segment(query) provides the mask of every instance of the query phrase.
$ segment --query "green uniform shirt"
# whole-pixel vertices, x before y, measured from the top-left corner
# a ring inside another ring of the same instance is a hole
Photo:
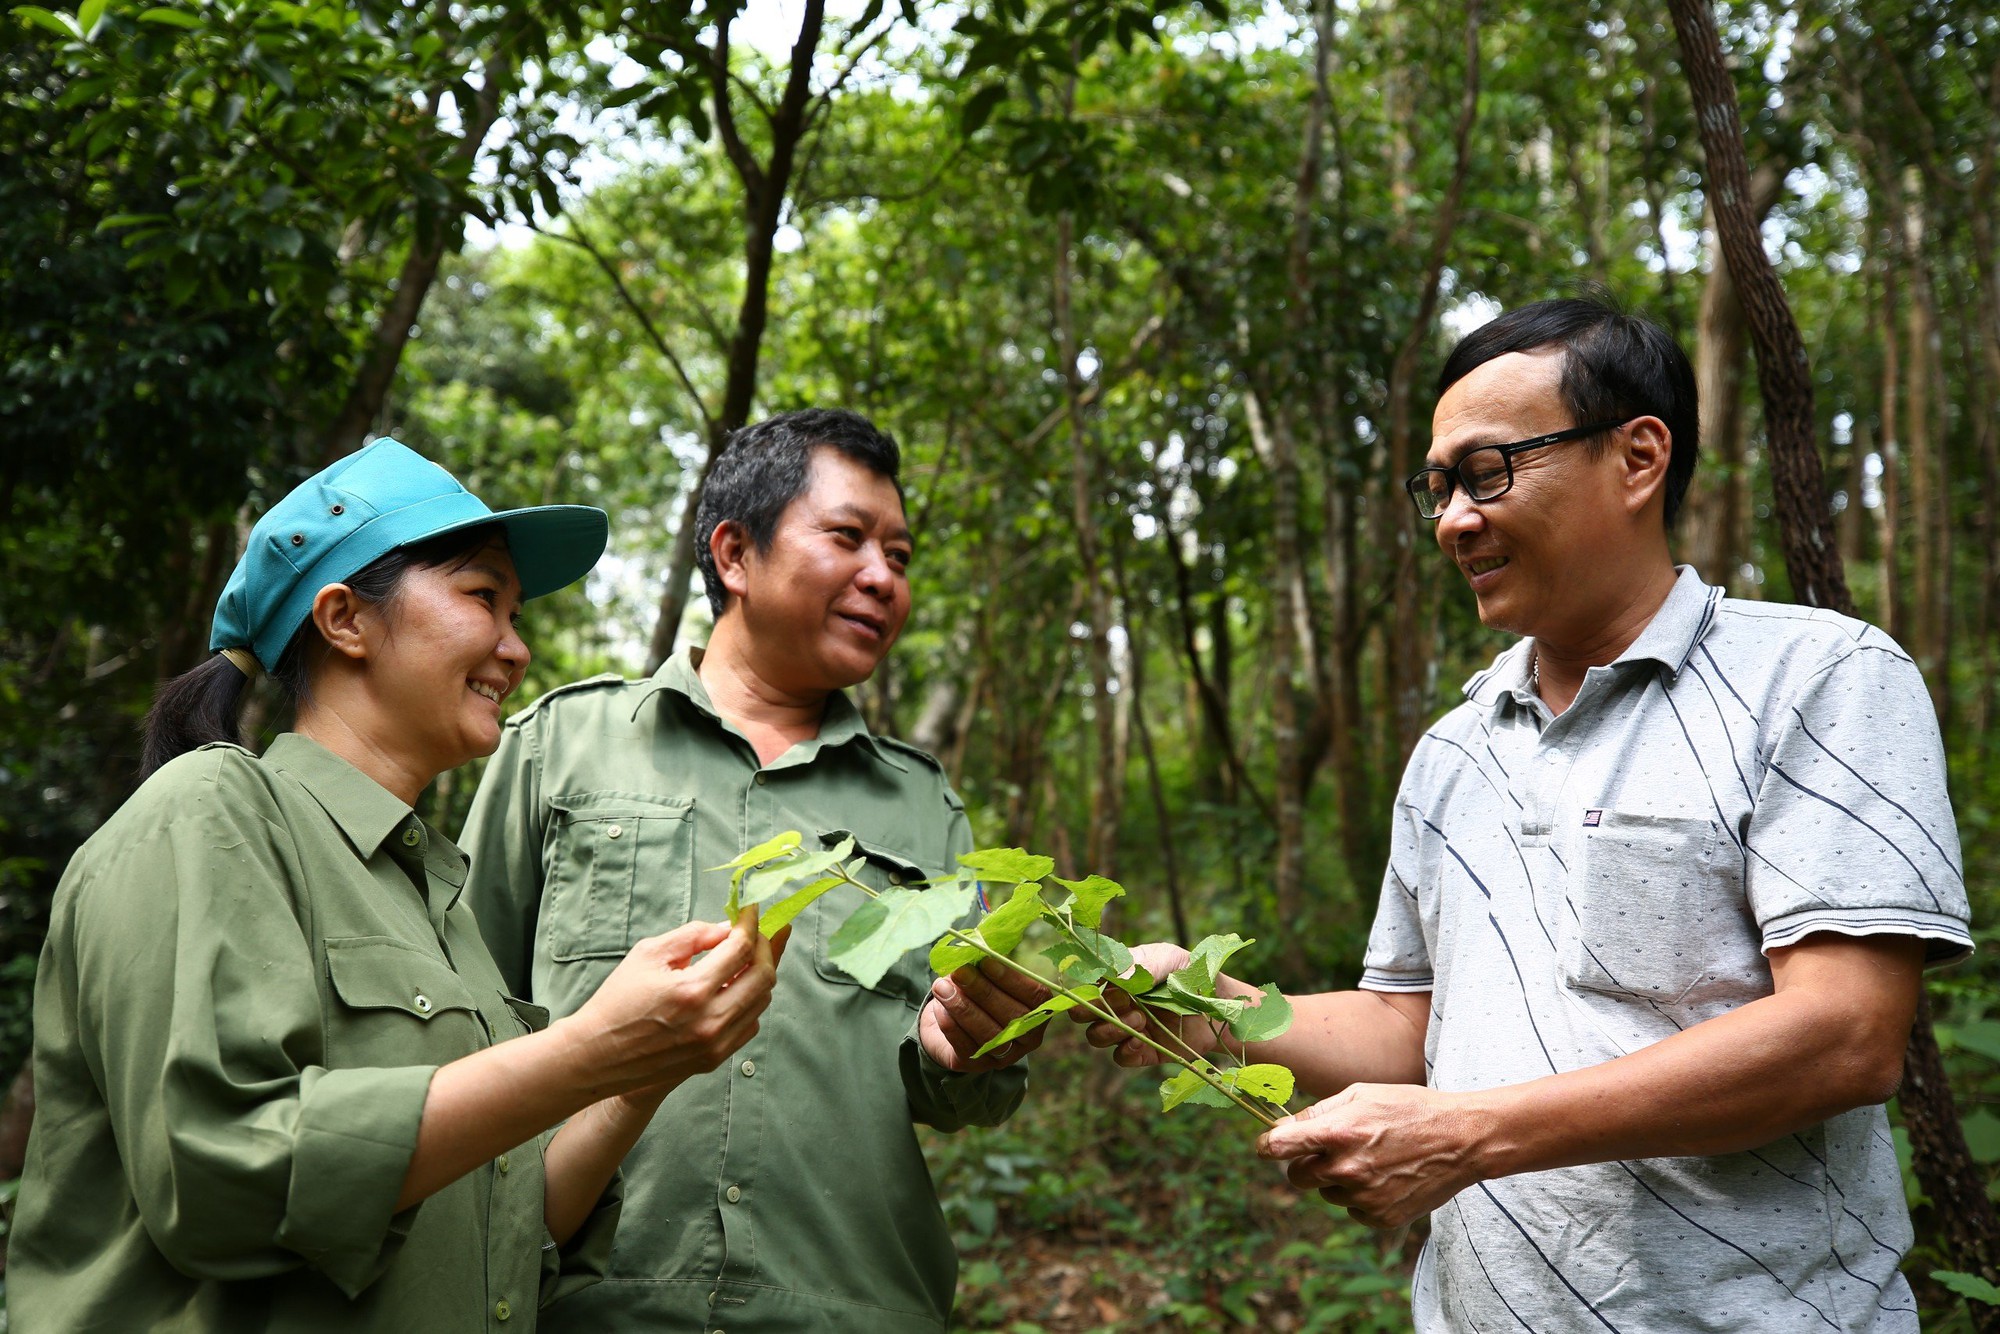
[[[561,1255],[544,1229],[541,1144],[532,1141],[398,1214],[394,1212],[436,1067],[541,1025],[547,1016],[507,995],[461,895],[465,858],[391,794],[316,743],[285,733],[261,760],[235,746],[208,746],[163,766],[74,857],[58,889],[36,986],[34,1067],[38,1103],[8,1256],[7,1295],[13,1328],[27,1334],[67,1331],[516,1331],[533,1328],[538,1304],[601,1274],[617,1212],[615,1188]]]
[[[949,1129],[1001,1121],[1018,1106],[1027,1078],[1020,1068],[979,1075],[951,1075],[919,1052],[912,1023],[931,980],[921,951],[908,956],[873,990],[863,989],[828,960],[829,935],[862,898],[844,886],[800,915],[759,1035],[723,1067],[672,1092],[625,1164],[626,1209],[605,1282],[550,1309],[547,1327],[575,1331],[654,1330],[926,1332],[943,1328],[955,1293],[956,1260],[912,1122]],[[582,1005],[634,941],[724,913],[729,873],[708,870],[772,834],[796,828],[814,848],[851,835],[880,888],[943,872],[972,846],[967,819],[934,759],[870,734],[845,696],[831,695],[820,734],[763,767],[748,740],[716,714],[686,651],[645,682],[602,679],[555,691],[509,723],[475,801],[464,837],[473,865],[467,893],[505,979],[560,1014]]]

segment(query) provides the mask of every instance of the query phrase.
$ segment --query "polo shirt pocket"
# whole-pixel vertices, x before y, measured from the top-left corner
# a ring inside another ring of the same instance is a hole
[[[543,911],[543,929],[551,958],[559,962],[624,955],[637,938],[681,925],[687,920],[694,872],[694,799],[607,793],[577,794],[552,798],[551,848]],[[635,924],[634,895],[645,901]]]
[[[327,1024],[328,1067],[442,1064],[490,1045],[471,990],[449,964],[406,941],[388,936],[328,938],[326,960],[331,989],[338,1003]]]
[[[852,836],[855,840],[855,854],[862,863],[859,879],[877,892],[918,886],[930,876],[910,854],[876,841],[864,839],[846,830],[823,831],[819,836],[823,845],[829,848]],[[830,958],[831,940],[838,928],[866,899],[860,890],[843,883],[821,897],[808,912],[813,924],[813,952],[816,970],[826,979],[849,986],[860,985]],[[871,989],[914,1006],[921,1004],[929,989],[931,978],[924,947],[907,951]]]
[[[1576,988],[1679,1002],[1709,972],[1718,924],[1709,920],[1719,829],[1712,819],[1606,809],[1578,842],[1578,861],[1567,881],[1568,906],[1560,910],[1559,961],[1564,982]]]

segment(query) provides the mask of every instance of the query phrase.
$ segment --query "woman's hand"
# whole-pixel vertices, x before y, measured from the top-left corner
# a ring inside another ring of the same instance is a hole
[[[657,1095],[695,1074],[714,1070],[757,1032],[760,1016],[767,1007],[787,932],[768,942],[758,933],[756,908],[745,909],[734,927],[695,921],[668,933],[639,941],[583,1007],[551,1028],[564,1033],[594,1098],[647,1092],[656,1096],[633,1100],[657,1106]]]

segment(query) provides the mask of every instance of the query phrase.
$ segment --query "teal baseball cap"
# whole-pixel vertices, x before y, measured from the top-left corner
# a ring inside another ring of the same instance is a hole
[[[525,599],[533,599],[577,581],[597,563],[608,541],[608,517],[602,509],[576,505],[549,505],[494,512],[442,468],[395,441],[383,438],[341,459],[295,487],[257,522],[217,604],[210,641],[211,650],[248,649],[267,672],[273,670],[323,587],[346,580],[396,548],[490,523],[503,527]]]

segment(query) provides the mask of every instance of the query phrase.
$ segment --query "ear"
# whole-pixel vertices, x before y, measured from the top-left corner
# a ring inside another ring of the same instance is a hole
[[[748,567],[754,553],[754,546],[742,524],[734,520],[718,523],[711,533],[709,547],[718,577],[731,599],[740,600],[747,596],[750,581]]]
[[[1642,416],[1627,424],[1622,458],[1623,466],[1621,482],[1628,511],[1636,515],[1658,499],[1663,505],[1667,473],[1672,456],[1672,436],[1666,425],[1658,417]]]
[[[319,590],[312,605],[311,620],[332,652],[357,661],[367,659],[370,649],[370,625],[372,608],[364,602],[345,584],[329,584]]]

